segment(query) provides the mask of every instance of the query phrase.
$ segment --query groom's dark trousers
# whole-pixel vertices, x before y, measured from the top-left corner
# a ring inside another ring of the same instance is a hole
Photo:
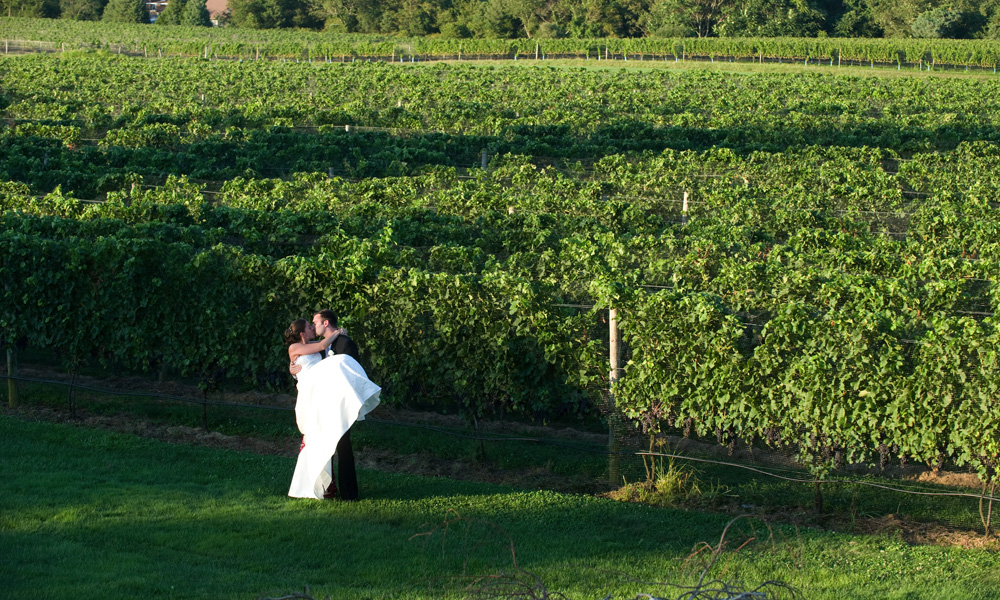
[[[357,500],[359,495],[354,456],[350,436],[350,429],[348,429],[341,438],[336,448],[336,454],[338,458],[337,480],[339,497],[344,500]],[[350,356],[360,363],[361,361],[357,345],[346,334],[342,334],[335,340],[330,349],[333,354],[345,354]]]

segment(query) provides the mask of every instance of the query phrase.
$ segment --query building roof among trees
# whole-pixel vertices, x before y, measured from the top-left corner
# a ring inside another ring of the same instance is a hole
[[[227,0],[207,0],[206,6],[210,14],[214,16],[215,14],[223,12],[227,9]]]

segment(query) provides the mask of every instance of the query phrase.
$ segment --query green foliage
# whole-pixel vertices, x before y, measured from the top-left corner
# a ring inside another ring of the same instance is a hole
[[[104,56],[11,58],[0,62],[5,74],[0,246],[3,336],[44,346],[53,327],[72,339],[64,356],[70,368],[86,357],[144,368],[165,365],[209,383],[218,371],[245,382],[282,381],[280,329],[306,309],[334,305],[346,317],[389,401],[433,405],[470,418],[513,412],[540,420],[595,411],[607,382],[604,310],[617,307],[630,353],[615,399],[621,411],[650,432],[677,430],[729,444],[754,439],[789,451],[820,475],[841,464],[912,460],[969,465],[987,481],[996,478],[994,359],[998,218],[992,202],[1000,192],[997,84],[989,79],[868,78],[692,72],[499,68],[134,59]],[[837,48],[885,61],[905,46],[940,60],[991,61],[980,42],[906,44],[839,41]],[[780,39],[753,49],[818,57],[833,47],[829,40]],[[691,39],[683,50],[741,52],[760,41]],[[149,313],[165,324],[166,338],[151,346],[143,336]],[[371,53],[400,47],[367,40]],[[437,40],[456,49],[480,40]],[[686,192],[691,203],[682,226],[681,205]]]
[[[191,27],[212,27],[210,15],[207,9],[205,0],[187,0],[184,5],[183,11],[179,18],[179,24]]]
[[[449,23],[442,24],[440,28],[440,34],[442,38],[451,39],[462,39],[471,37],[471,32],[465,24],[451,22]]]
[[[62,0],[60,3],[60,16],[64,19],[69,19],[87,21],[99,21],[102,15],[106,4],[105,0]]]
[[[159,14],[155,22],[158,25],[181,25],[181,16],[184,11],[186,4],[185,0],[170,0],[167,4],[166,8]]]
[[[623,487],[608,494],[610,498],[621,501],[630,502],[635,502],[663,507],[678,507],[683,506],[701,495],[700,484],[695,473],[692,469],[679,467],[672,461],[665,466],[658,466],[656,475],[651,480],[634,483],[626,483]]]
[[[408,38],[334,33],[336,26],[323,32],[305,31],[259,30],[273,22],[290,22],[296,27],[320,28],[320,13],[294,4],[275,6],[253,17],[237,4],[232,6],[234,23],[245,18],[242,31],[223,28],[204,28],[199,30],[99,24],[65,20],[56,23],[14,18],[8,20],[10,35],[25,39],[53,41],[74,48],[119,50],[122,45],[136,53],[204,57],[207,48],[212,56],[246,60],[273,59],[349,62],[357,58],[413,56],[415,60],[462,55],[513,59],[539,55],[566,55],[593,60],[600,57],[664,61],[679,57],[801,60],[805,58],[832,62],[851,61],[915,64],[924,59],[946,64],[991,67],[1000,63],[1000,45],[994,39],[952,40],[911,39],[910,25],[919,13],[913,14],[891,40],[832,37],[798,38],[770,37],[666,37],[666,17],[680,17],[670,6],[662,7],[665,12],[636,22],[628,27],[643,27],[648,35],[641,38],[598,38],[608,32],[595,30],[579,38],[589,28],[570,15],[546,22],[552,32],[564,31],[569,37],[526,39],[502,39],[504,35],[516,36],[520,26],[517,20],[488,21],[485,15],[467,22],[453,19],[442,23],[454,24],[451,34]],[[884,27],[895,27],[880,20],[876,9],[860,5],[843,15],[843,26],[866,36],[876,36]],[[771,25],[785,27],[800,26],[800,17],[817,16],[802,5],[785,13]],[[968,20],[967,33],[977,35],[984,23],[997,21],[986,6],[983,16]],[[488,3],[474,2],[462,9],[486,10]],[[685,25],[670,35],[687,36],[691,32]],[[848,33],[836,29],[839,25],[828,23],[835,33]],[[757,19],[752,11],[740,19]],[[989,25],[982,35],[991,37]]]
[[[682,464],[680,460],[672,457],[653,456],[658,451],[663,451],[663,443],[656,444],[655,436],[650,436],[650,455],[643,456],[643,461],[646,471],[646,480],[633,483],[626,483],[622,487],[607,494],[612,499],[628,502],[636,502],[664,507],[678,507],[695,505],[713,499],[727,491],[721,487],[709,487],[701,481],[695,469],[688,464]]]
[[[706,35],[714,30],[721,16],[721,3],[713,2],[707,2],[689,3],[676,0],[661,0],[652,4],[649,12],[640,19],[641,25],[648,35],[655,37],[672,38],[687,37],[697,35]]]
[[[491,38],[495,41],[570,39],[592,43],[609,42],[615,45],[653,38],[669,39],[764,36],[844,36],[910,38],[917,19],[926,20],[931,12],[952,9],[963,13],[963,37],[991,37],[997,9],[996,2],[966,1],[945,5],[929,0],[784,0],[775,3],[758,0],[642,0],[617,0],[609,3],[596,0],[461,0],[401,0],[382,2],[370,0],[232,0],[221,20],[244,29],[315,29],[327,34],[360,33],[378,36],[407,36],[423,41],[478,38]],[[61,17],[77,20],[94,20],[94,7],[104,5],[107,0],[5,0],[0,3],[0,13],[12,17]],[[935,32],[935,26],[919,25],[920,32]],[[169,15],[167,24],[176,24]]]
[[[60,4],[58,0],[2,0],[0,3],[0,16],[7,17],[16,17],[37,19],[42,18],[49,18],[58,16],[60,9]]]
[[[740,0],[735,2],[725,11],[717,28],[717,33],[724,37],[814,37],[824,27],[824,14],[806,0],[785,0],[777,2],[770,0]]]
[[[303,0],[232,0],[226,4],[231,14],[229,23],[235,27],[251,29],[291,28],[320,28],[323,23],[316,18],[311,9],[311,5]]]
[[[871,4],[865,0],[848,0],[845,4],[834,25],[833,34],[842,37],[863,37],[867,38],[882,37],[883,31],[876,23],[875,13]]]
[[[950,7],[940,6],[930,10],[926,11],[917,16],[911,27],[914,37],[921,38],[958,38],[969,37],[967,32],[966,15],[962,12]]]
[[[102,14],[101,20],[108,23],[149,23],[149,15],[145,0],[109,0],[106,5]]]
[[[911,26],[920,14],[933,8],[937,4],[932,0],[874,0],[867,3],[871,8],[872,17],[876,25],[883,30],[885,36],[893,38],[910,37],[912,32]]]

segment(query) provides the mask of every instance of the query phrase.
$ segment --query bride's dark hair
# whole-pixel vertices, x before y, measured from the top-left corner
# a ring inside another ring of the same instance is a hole
[[[301,335],[305,330],[309,322],[304,319],[297,319],[284,331],[284,338],[287,348],[293,344],[302,342]]]

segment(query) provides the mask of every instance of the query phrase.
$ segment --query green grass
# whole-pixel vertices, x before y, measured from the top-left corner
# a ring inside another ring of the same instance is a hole
[[[539,576],[548,589],[575,598],[630,598],[641,591],[675,597],[678,592],[646,582],[694,583],[700,571],[698,561],[684,562],[698,542],[716,543],[730,516],[664,509],[545,491],[527,492],[492,485],[361,470],[362,501],[353,503],[295,500],[285,497],[293,459],[157,442],[134,436],[4,416],[0,417],[0,472],[4,491],[0,500],[0,541],[4,598],[252,598],[283,595],[309,588],[316,598],[418,598],[459,597],[472,576],[512,572],[509,544],[514,543],[519,566]],[[937,547],[912,547],[892,537],[865,537],[775,526],[773,544],[760,521],[753,525],[759,539],[736,553],[734,548],[751,534],[750,523],[740,522],[710,576],[754,585],[768,579],[785,580],[809,598],[993,598],[1000,587],[1000,560],[993,552]],[[455,514],[467,519],[423,537]]]
[[[791,483],[734,467],[693,462],[687,464],[695,473],[704,497],[691,499],[686,505],[716,511],[751,506],[751,511],[774,515],[783,521],[833,527],[843,531],[868,530],[865,522],[854,528],[855,522],[892,515],[908,521],[945,525],[975,533],[984,531],[976,498],[923,496],[896,493],[861,485],[823,485],[824,513],[818,516],[813,510],[814,488],[811,484]],[[405,457],[419,455],[424,462],[455,461],[500,474],[508,481],[517,481],[521,489],[555,489],[593,493],[608,490],[606,446],[578,440],[569,441],[538,433],[527,434],[551,443],[516,441],[488,441],[480,445],[471,426],[435,424],[429,427],[414,427],[376,418],[387,414],[379,410],[372,419],[352,431],[353,446],[359,451],[372,450]],[[200,405],[137,396],[109,395],[77,390],[74,396],[77,407],[88,414],[112,417],[122,415],[139,423],[166,426],[202,427],[203,411]],[[207,411],[209,429],[231,436],[248,436],[276,441],[295,451],[298,435],[291,410],[270,410],[254,408],[209,406]],[[66,389],[49,384],[21,384],[21,405],[35,407],[48,407],[64,413],[68,410]],[[933,492],[953,492],[952,488],[925,484],[919,485],[877,476],[877,471],[872,475],[846,474],[849,478]],[[621,459],[622,482],[635,483],[646,478],[641,458],[626,456]],[[486,433],[490,437],[525,437],[524,433]],[[786,475],[808,479],[806,471],[780,471]],[[232,402],[238,398],[215,394],[209,400]],[[627,450],[644,450],[645,442]],[[585,429],[586,423],[572,423],[579,429]]]

